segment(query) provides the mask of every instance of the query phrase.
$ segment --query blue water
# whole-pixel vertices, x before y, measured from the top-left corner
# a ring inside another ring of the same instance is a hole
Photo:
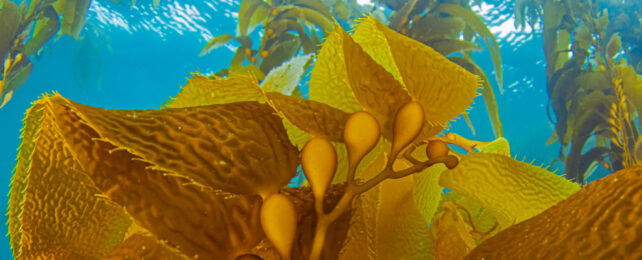
[[[162,0],[159,9],[153,9],[150,1],[140,1],[133,7],[117,5],[105,0],[93,1],[83,35],[92,35],[96,29],[100,35],[94,38],[96,44],[77,59],[87,63],[84,70],[92,76],[90,84],[79,85],[74,78],[74,56],[81,43],[68,36],[64,36],[47,45],[39,60],[34,60],[34,68],[30,78],[13,96],[12,100],[0,111],[0,188],[0,192],[7,194],[15,161],[24,112],[41,94],[55,91],[77,102],[105,108],[124,109],[155,109],[171,96],[175,96],[192,72],[197,70],[203,73],[215,72],[228,65],[233,53],[229,48],[222,47],[200,58],[198,54],[209,38],[222,33],[235,34],[237,1],[174,1]],[[553,128],[546,115],[547,102],[545,68],[540,32],[533,34],[516,30],[511,19],[512,6],[511,2],[476,9],[489,23],[492,30],[498,37],[503,56],[504,76],[504,93],[500,95],[495,84],[492,64],[487,52],[475,53],[473,57],[486,72],[495,88],[505,137],[510,141],[512,153],[520,159],[548,165],[559,154],[559,145],[545,146]],[[483,100],[481,96],[476,99],[470,114],[477,133],[474,137],[462,118],[455,121],[450,130],[466,137],[481,140],[493,140],[493,135]],[[11,258],[10,245],[6,236],[0,236],[0,259]],[[0,203],[6,211],[8,197],[0,195]],[[97,83],[97,74],[96,64],[102,72],[102,81]],[[8,233],[5,223],[1,232]]]

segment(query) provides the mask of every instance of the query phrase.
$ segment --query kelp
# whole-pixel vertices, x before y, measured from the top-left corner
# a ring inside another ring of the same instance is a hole
[[[84,24],[86,14],[91,0],[44,0],[22,1],[20,6],[9,0],[1,0],[0,5],[0,108],[4,106],[11,98],[13,94],[27,79],[33,67],[28,56],[37,54],[46,43],[58,33],[70,35],[77,39]]]
[[[581,184],[585,182],[587,175],[595,169],[595,165],[602,164],[613,172],[623,168],[634,166],[638,163],[632,152],[634,143],[639,134],[639,127],[636,123],[637,111],[642,104],[641,97],[637,94],[640,84],[639,76],[628,62],[636,62],[635,54],[638,50],[638,36],[632,36],[631,31],[641,30],[641,24],[630,17],[640,17],[640,11],[633,11],[640,4],[633,1],[626,1],[613,7],[602,0],[590,5],[572,0],[564,1],[518,1],[515,6],[516,24],[523,25],[526,18],[530,24],[542,19],[544,51],[547,63],[547,88],[555,124],[555,134],[561,145],[559,158],[566,163],[565,176]],[[597,139],[606,141],[596,142],[592,147],[588,144]]]
[[[334,19],[330,6],[336,12],[337,8],[342,10],[342,5],[333,4],[329,6],[325,5],[323,1],[309,0],[283,1],[242,0],[239,7],[239,21],[236,36],[228,34],[222,34],[211,39],[202,50],[200,55],[204,55],[210,51],[219,47],[235,38],[242,46],[237,47],[235,55],[227,70],[218,74],[222,76],[227,75],[226,71],[233,72],[240,70],[244,66],[246,59],[248,65],[256,65],[265,75],[271,70],[294,57],[301,49],[306,54],[314,52],[321,41],[316,28],[320,29],[323,34],[330,32],[334,27]],[[262,25],[263,33],[259,47],[253,47],[252,41],[249,36],[258,25]]]
[[[640,167],[635,167],[622,170],[591,183],[576,193],[540,214],[530,219],[509,228],[485,241],[475,248],[466,259],[512,259],[527,255],[534,258],[559,259],[638,258],[642,256],[642,252],[639,247],[634,246],[641,237],[636,231],[642,224],[639,194],[642,190],[640,177],[642,176]]]
[[[411,37],[431,47],[443,55],[458,59],[463,57],[451,55],[457,53],[467,59],[465,68],[477,68],[475,62],[470,59],[470,51],[482,49],[476,43],[477,38],[484,42],[490,53],[493,62],[498,88],[502,93],[502,66],[500,49],[494,36],[480,17],[472,11],[468,1],[459,1],[452,3],[445,1],[435,1],[420,0],[416,1],[380,1],[395,11],[391,16],[389,26],[396,31]],[[485,74],[482,70],[478,68],[470,71],[485,79],[483,93],[486,105],[496,137],[500,137],[503,133],[501,123],[499,119],[497,104],[493,92]],[[458,63],[463,66],[461,59]]]
[[[287,88],[273,87],[278,84],[259,84],[254,76],[235,73],[223,78],[195,73],[178,95],[164,104],[160,110],[106,110],[76,103],[57,94],[42,96],[27,112],[9,203],[10,240],[16,257],[83,258],[153,257],[176,258],[274,259],[431,258],[462,256],[493,235],[500,227],[505,229],[544,210],[577,190],[577,186],[546,170],[511,158],[507,141],[501,138],[489,143],[469,140],[453,133],[437,136],[442,124],[465,112],[478,90],[478,78],[429,47],[395,32],[369,17],[359,24],[372,34],[387,41],[370,46],[339,28],[335,28],[322,48],[312,73],[310,99],[289,95]],[[323,174],[309,178],[311,187],[286,188],[301,162],[305,174]],[[342,92],[324,92],[326,82],[320,79],[331,74],[347,76],[347,80],[337,83]],[[391,96],[386,107],[375,107],[373,95],[400,90],[401,96]],[[267,79],[300,78],[298,74],[283,68],[267,74]],[[423,62],[432,64],[424,79],[417,79],[411,75]],[[341,163],[355,155],[356,148],[371,153],[358,158],[356,168]],[[349,101],[356,111],[349,111],[333,105],[332,100]],[[466,248],[454,250],[450,241],[462,241]],[[461,147],[467,154],[456,153],[447,144]],[[402,74],[403,85],[388,69]],[[331,53],[340,62],[330,63]],[[459,192],[442,194],[444,188]],[[505,197],[497,195],[502,191],[513,195]],[[488,183],[479,185],[480,178]]]

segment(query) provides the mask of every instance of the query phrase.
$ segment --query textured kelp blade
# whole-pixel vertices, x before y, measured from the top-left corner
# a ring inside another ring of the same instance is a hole
[[[463,157],[456,168],[443,172],[440,178],[440,184],[444,187],[450,189],[473,199],[491,211],[497,219],[501,227],[505,228],[529,218],[541,212],[579,190],[580,186],[542,168],[498,154],[484,153],[473,153]]]
[[[25,45],[24,55],[30,56],[35,53],[57,33],[60,28],[60,21],[58,16],[53,7],[50,5],[45,8],[44,13],[44,17],[38,20],[35,24],[33,35]]]
[[[177,108],[199,106],[218,104],[224,104],[243,101],[263,101],[263,96],[256,80],[251,77],[244,75],[231,75],[225,78],[209,78],[196,72],[193,76],[181,90],[175,98],[171,98],[163,107],[168,108]]]
[[[311,74],[309,90],[310,99],[324,103],[349,113],[357,112],[362,110],[351,89],[345,65],[345,60],[343,48],[343,42],[346,35],[338,26],[325,40],[318,56]]]
[[[348,242],[342,251],[340,259],[431,259],[430,235],[428,225],[419,211],[413,199],[413,175],[401,179],[388,180],[361,195],[360,202],[354,212],[352,223],[348,235]],[[379,172],[385,165],[385,153],[381,152],[368,168],[364,170],[363,175],[366,179],[371,178]]]
[[[353,204],[354,208],[350,227],[348,231],[348,237],[339,257],[340,260],[361,259],[377,259],[377,228],[378,212],[380,207],[381,195],[381,186],[379,185],[359,195],[358,202]],[[385,154],[382,152],[376,155],[375,159],[366,166],[362,175],[363,179],[368,179],[374,177],[378,172],[384,168],[386,159]]]
[[[20,218],[19,217],[22,210],[25,189],[27,186],[27,179],[29,176],[29,167],[31,167],[31,157],[36,144],[36,140],[40,134],[40,130],[42,126],[42,121],[44,105],[42,102],[37,102],[27,110],[25,114],[24,125],[21,136],[22,142],[18,150],[18,154],[16,166],[11,182],[11,189],[9,193],[9,208],[7,214],[9,218],[8,224],[9,226],[9,238],[14,255],[18,255],[20,251],[20,241],[22,237]]]
[[[459,5],[451,4],[440,4],[435,10],[435,12],[439,12],[446,13],[453,16],[462,18],[470,28],[476,32],[484,41],[490,52],[495,69],[497,83],[501,93],[503,90],[503,79],[501,55],[498,43],[497,43],[496,39],[484,22],[476,13]]]
[[[312,55],[308,54],[309,55],[302,55],[294,57],[285,63],[271,70],[261,84],[262,89],[267,92],[277,92],[289,95],[296,89],[305,71],[306,65],[309,62]]]
[[[134,259],[166,259],[170,260],[189,259],[187,256],[157,240],[156,238],[148,234],[137,233],[130,236],[119,245],[107,254],[102,260]]]
[[[503,136],[503,130],[499,116],[497,103],[494,92],[490,83],[487,77],[481,68],[473,61],[467,57],[449,57],[449,61],[450,60],[466,69],[467,70],[481,78],[482,82],[482,93],[484,101],[495,135],[496,138]]]
[[[131,222],[128,215],[120,207],[110,200],[97,196],[100,192],[84,173],[84,168],[75,152],[64,141],[55,117],[53,105],[41,100],[28,113],[27,123],[37,123],[36,126],[25,126],[24,138],[32,137],[33,139],[23,143],[12,186],[9,210],[9,222],[14,255],[27,259],[39,258],[48,259],[56,258],[63,259],[94,258],[103,256],[122,241]],[[31,162],[22,162],[26,159]],[[25,153],[29,154],[25,159]]]
[[[111,140],[98,133],[111,133],[109,127],[123,127],[125,123],[116,121],[121,111],[107,111],[80,105],[67,100],[59,96],[54,96],[48,100],[56,117],[55,121],[66,143],[95,185],[104,195],[124,208],[137,223],[157,237],[188,256],[206,258],[221,257],[232,260],[238,252],[232,250],[248,251],[256,245],[263,237],[258,219],[260,196],[254,195],[222,196],[201,185],[194,185],[193,181],[179,174],[158,170],[151,160],[132,154],[140,147],[129,142],[133,146],[114,146],[122,137],[117,136]],[[125,132],[128,138],[136,138],[140,129],[154,125],[144,112],[138,112],[143,114],[141,120]],[[209,118],[216,116],[216,106],[211,106],[209,111],[197,110],[209,116],[193,116],[205,125]],[[164,113],[194,112],[194,109],[171,109],[160,112],[150,110],[150,113]],[[179,133],[170,133],[177,141],[186,141]],[[252,109],[253,102],[240,105]],[[260,151],[255,149],[246,151],[251,155]],[[225,212],[234,212],[234,217],[230,218]],[[240,156],[239,161],[252,164]],[[171,117],[166,117],[168,124],[172,124]],[[162,143],[155,142],[160,145],[153,148],[162,149]],[[184,124],[182,129],[188,129],[190,125]],[[200,132],[209,132],[204,127]],[[227,109],[228,114],[236,111]],[[141,139],[149,142],[155,139]],[[157,133],[164,133],[158,129]]]
[[[463,112],[472,102],[477,93],[478,85],[478,78],[474,75],[457,65],[451,62],[440,54],[429,47],[394,31],[372,18],[367,18],[373,20],[379,29],[385,36],[392,52],[395,63],[399,70],[409,94],[422,105],[425,112],[426,124],[423,131],[423,138],[434,136],[451,120]]]
[[[236,73],[248,76],[253,78],[259,81],[263,80],[265,78],[265,74],[254,64],[250,64],[242,67],[238,70],[234,73]]]
[[[399,108],[409,102],[411,99],[407,92],[398,81],[380,65],[378,64],[356,43],[352,39],[347,33],[344,34],[343,46],[346,68],[351,87],[355,97],[365,110],[371,113],[376,118],[380,125],[381,131],[384,137],[392,140],[393,121]]]
[[[459,214],[457,205],[452,202],[447,201],[442,203],[443,211],[436,216],[432,227],[435,231],[435,255],[437,259],[461,259],[468,254],[468,252],[474,248],[475,244],[470,232],[472,227],[465,223],[463,217]]]
[[[430,255],[429,247],[426,246],[429,240],[429,234],[428,223],[424,219],[413,199],[413,176],[409,176],[401,179],[392,180],[388,180],[380,184],[381,196],[380,209],[378,213],[377,226],[377,257],[383,259],[428,259]]]
[[[484,237],[487,238],[497,233],[499,229],[494,228],[497,222],[495,217],[490,212],[490,211],[469,197],[465,197],[455,192],[451,192],[447,193],[442,193],[441,207],[438,208],[437,215],[445,210],[443,206],[444,202],[453,202],[460,209],[459,214],[465,219],[467,224],[471,221],[478,232],[491,232]],[[476,232],[471,234],[473,239],[477,242],[480,242],[481,234]],[[469,218],[470,213],[470,220]]]
[[[405,84],[398,69],[385,35],[380,31],[377,25],[377,20],[372,16],[362,20],[357,27],[352,37],[372,59],[382,66],[386,71],[393,75],[394,78],[403,85]]]
[[[14,173],[11,180],[11,187],[9,195],[8,220],[9,234],[11,245],[14,255],[18,255],[20,250],[21,232],[21,223],[19,217],[22,211],[24,195],[27,184],[27,180],[29,176],[29,169],[31,165],[31,159],[37,140],[42,128],[42,122],[44,106],[44,102],[36,102],[25,113],[24,125],[21,136],[22,141],[19,148],[17,158],[17,162]]]
[[[642,257],[642,249],[639,245],[640,235],[639,231],[642,227],[642,205],[640,193],[642,189],[642,169],[638,167],[623,170],[589,184],[576,193],[540,214],[521,223],[507,229],[488,239],[471,252],[467,259],[514,259],[523,256],[527,256],[537,259],[638,259]]]
[[[322,103],[302,98],[289,96],[274,92],[267,92],[266,98],[277,113],[297,127],[313,137],[322,137],[332,141],[343,142],[343,130],[346,122],[350,115],[347,113]]]
[[[238,194],[256,194],[267,195],[280,189],[295,175],[298,164],[298,150],[289,141],[280,119],[269,106],[251,102],[234,103],[179,109],[168,109],[157,111],[138,111],[104,110],[78,104],[74,105],[80,115],[101,137],[120,147],[127,148],[129,152],[165,171],[183,175],[198,184]]]
[[[202,56],[215,49],[225,44],[234,39],[234,36],[233,36],[229,34],[221,34],[221,35],[214,37],[211,39],[209,41],[199,54],[199,56]]]
[[[346,181],[348,165],[348,156],[347,151],[343,143],[343,132],[345,124],[350,115],[342,111],[322,103],[297,97],[287,96],[279,93],[269,92],[266,95],[266,100],[283,119],[283,123],[289,137],[292,142],[298,149],[302,149],[305,144],[312,137],[323,137],[331,141],[336,150],[338,163],[336,172],[332,183],[341,183]],[[363,164],[357,169],[357,173],[374,158],[373,154],[367,156],[362,160]]]
[[[436,164],[418,173],[413,174],[413,198],[417,208],[423,217],[426,223],[431,223],[439,205],[441,196],[443,189],[439,184],[439,177],[443,171],[447,170],[444,164]],[[418,147],[411,155],[418,160],[423,161],[429,160],[424,149],[426,148]],[[402,170],[412,166],[408,161],[396,161],[402,165],[403,165]]]
[[[9,0],[0,0],[0,69],[4,68],[3,66],[7,53],[10,49],[13,43],[15,38],[19,20],[18,22],[19,16],[18,9],[15,3]]]
[[[87,11],[91,0],[58,0],[54,5],[55,9],[58,14],[62,15],[61,26],[61,33],[73,36],[74,38],[78,38],[80,32],[84,24]]]

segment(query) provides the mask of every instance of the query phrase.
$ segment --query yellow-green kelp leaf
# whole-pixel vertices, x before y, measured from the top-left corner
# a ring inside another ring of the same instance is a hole
[[[396,114],[400,107],[411,101],[411,98],[398,81],[381,66],[374,61],[368,54],[364,52],[360,46],[354,42],[350,36],[344,32],[343,47],[346,69],[352,90],[356,98],[363,108],[374,116],[380,124],[382,135],[391,140],[392,136],[393,122]]]
[[[461,259],[469,253],[476,245],[471,235],[472,228],[468,224],[464,222],[464,218],[459,214],[457,205],[450,201],[446,201],[441,204],[444,210],[436,216],[432,227],[435,231],[435,259]]]
[[[202,56],[215,49],[225,44],[234,39],[235,39],[235,37],[229,34],[222,34],[217,36],[216,36],[209,40],[209,41],[199,54],[199,56]]]
[[[351,89],[348,76],[346,69],[343,47],[343,42],[346,35],[337,24],[337,28],[326,38],[318,56],[311,74],[309,89],[309,99],[324,103],[349,113],[357,112],[362,110]]]
[[[64,141],[50,104],[45,99],[37,102],[27,112],[20,150],[10,193],[9,214],[9,233],[15,257],[30,259],[40,258],[47,259],[57,258],[62,259],[80,258],[99,259],[122,241],[131,222],[128,216],[120,206],[109,200],[96,196],[100,191],[92,184],[92,180],[85,175],[85,168],[78,159],[77,154]]]
[[[9,0],[0,0],[0,69],[4,68],[3,64],[12,45],[15,39],[16,34],[18,27],[19,19],[19,12],[17,7],[15,3]]]
[[[404,86],[404,82],[398,69],[387,40],[385,36],[377,25],[378,21],[370,15],[367,19],[362,19],[356,28],[352,36],[355,42],[357,42],[370,57],[379,64],[399,82]]]
[[[498,43],[496,39],[483,20],[475,13],[471,10],[455,4],[444,4],[437,5],[435,12],[442,12],[457,17],[462,18],[469,27],[483,39],[490,53],[495,69],[496,80],[501,93],[503,90],[503,79],[501,55]]]
[[[30,56],[35,53],[57,33],[60,28],[60,21],[58,16],[54,9],[50,4],[43,10],[44,17],[36,21],[34,29],[33,35],[25,45],[24,55]]]
[[[267,92],[279,92],[287,95],[291,95],[298,85],[305,71],[306,64],[310,61],[312,54],[307,54],[294,57],[285,63],[271,70],[261,84],[262,89]]]
[[[183,87],[176,97],[170,99],[162,106],[165,108],[177,108],[230,103],[244,101],[264,101],[263,96],[256,80],[249,76],[237,74],[230,75],[229,77],[223,78],[214,77],[214,78],[207,77],[199,73],[193,73],[192,78],[188,80],[187,84]]]
[[[381,259],[428,259],[431,255],[431,248],[429,247],[430,235],[429,225],[424,219],[413,199],[413,176],[408,176],[403,178],[394,180],[388,180],[379,185],[381,190],[381,199],[377,222],[377,240],[378,244],[377,249],[377,257]]]
[[[357,207],[352,210],[355,214],[349,231],[346,245],[343,249],[339,259],[433,259],[432,240],[428,224],[424,219],[413,199],[413,176],[408,176],[400,179],[387,180],[361,195]],[[364,178],[371,178],[385,166],[385,153],[381,152],[379,155],[363,173]]]
[[[509,143],[506,138],[501,137],[491,142],[481,145],[474,146],[479,152],[488,153],[498,154],[506,156],[510,156],[510,147]]]
[[[73,36],[74,38],[78,38],[80,32],[85,22],[86,13],[87,13],[91,0],[59,0],[55,2],[54,6],[58,14],[62,15],[61,26],[61,33]]]
[[[478,246],[465,259],[517,259],[526,256],[536,259],[637,259],[642,258],[642,248],[638,246],[642,224],[640,213],[642,209],[642,167],[624,169],[584,186],[581,190],[536,216],[503,231],[485,241]]]
[[[471,153],[461,158],[457,167],[442,173],[440,179],[440,184],[444,187],[450,189],[473,199],[491,211],[499,222],[501,228],[506,228],[536,215],[579,190],[578,185],[542,168],[523,162],[518,161],[510,157],[498,154],[486,153]]]
[[[366,18],[374,23],[386,39],[399,72],[409,94],[421,104],[425,113],[426,123],[421,137],[427,138],[436,135],[451,120],[465,111],[469,106],[477,94],[478,84],[478,77],[452,62],[431,48],[417,41],[400,34],[388,28],[372,17]]]

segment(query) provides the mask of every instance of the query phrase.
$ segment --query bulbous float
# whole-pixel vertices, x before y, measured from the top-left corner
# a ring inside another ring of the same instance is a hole
[[[261,225],[266,235],[280,254],[283,259],[290,259],[291,252],[297,227],[296,218],[297,220],[295,208],[287,197],[278,193],[275,193],[266,199],[261,207],[260,216]]]
[[[350,169],[353,170],[365,155],[372,150],[377,143],[381,132],[379,124],[375,118],[369,113],[365,111],[360,111],[351,115],[345,125],[344,132],[344,139],[348,152]]]
[[[414,140],[420,134],[424,121],[424,111],[420,104],[413,101],[406,104],[399,109],[395,117],[393,133],[392,155],[396,156],[400,151]]]
[[[322,200],[323,196],[333,177],[337,167],[337,157],[335,149],[327,139],[318,137],[308,141],[302,150],[301,155],[301,160],[303,171],[311,186],[313,194],[316,200]]]

